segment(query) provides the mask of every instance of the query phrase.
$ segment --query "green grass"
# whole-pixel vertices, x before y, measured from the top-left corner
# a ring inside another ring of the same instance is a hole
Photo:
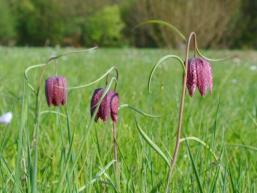
[[[91,96],[94,90],[105,85],[104,80],[90,87],[71,91],[68,98],[68,105],[60,108],[48,107],[44,95],[44,88],[40,94],[38,103],[39,111],[56,111],[60,114],[46,113],[40,115],[38,124],[37,161],[34,163],[35,151],[35,141],[32,134],[35,130],[36,108],[35,96],[24,82],[23,72],[28,66],[43,63],[53,54],[62,53],[68,50],[63,50],[43,48],[6,48],[0,47],[0,96],[0,113],[11,111],[15,114],[12,123],[7,126],[0,125],[0,192],[31,192],[36,189],[40,192],[94,192],[148,193],[164,192],[168,170],[167,164],[164,157],[169,158],[174,148],[181,83],[181,66],[173,61],[169,61],[159,67],[152,79],[152,93],[148,94],[147,85],[148,77],[152,67],[164,54],[178,54],[183,57],[183,53],[179,51],[165,50],[111,49],[99,49],[94,53],[72,55],[59,59],[57,63],[57,73],[66,77],[70,87],[90,82],[96,79],[114,65],[118,67],[120,76],[117,89],[119,93],[121,104],[128,104],[150,114],[161,115],[161,118],[147,118],[127,108],[122,108],[119,113],[118,132],[118,141],[121,176],[120,186],[117,182],[113,168],[111,121],[105,124],[100,121],[89,129],[90,117],[89,109]],[[172,192],[234,192],[253,193],[257,191],[257,69],[257,52],[206,51],[206,55],[215,58],[235,54],[241,59],[213,63],[214,85],[213,94],[201,98],[198,91],[194,97],[186,96],[183,137],[196,137],[207,145],[207,147],[193,140],[183,141],[171,185]],[[29,72],[30,82],[36,87],[40,72],[39,68]],[[44,78],[56,74],[54,65],[48,65]],[[154,144],[150,146],[137,128],[135,117],[141,129]],[[164,155],[162,157],[152,148],[155,144]],[[213,153],[219,158],[217,162],[214,157]],[[34,174],[37,167],[37,175]]]

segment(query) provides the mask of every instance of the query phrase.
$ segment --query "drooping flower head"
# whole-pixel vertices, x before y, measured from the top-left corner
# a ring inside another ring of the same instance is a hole
[[[49,106],[53,105],[54,106],[60,106],[66,104],[67,98],[67,82],[65,78],[61,76],[52,76],[54,77],[50,77],[46,80],[45,87],[45,93],[48,105]]]
[[[212,79],[212,73],[211,66],[209,63],[209,62],[202,58],[192,58],[188,61],[187,78],[187,87],[189,91],[190,96],[193,96],[197,86],[201,95],[202,96],[206,95],[207,90],[209,87],[211,94],[212,92],[212,88],[213,84]]]
[[[95,117],[95,121],[98,121],[99,118],[103,120],[104,122],[108,120],[111,116],[112,121],[116,123],[118,119],[118,113],[119,101],[119,97],[117,93],[113,91],[108,91],[108,92],[104,98],[103,99],[100,105]],[[91,115],[92,117],[98,104],[99,103],[103,93],[104,93],[104,89],[103,88],[99,88],[94,91],[91,101]]]

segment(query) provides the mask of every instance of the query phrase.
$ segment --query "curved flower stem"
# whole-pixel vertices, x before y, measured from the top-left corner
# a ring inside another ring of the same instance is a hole
[[[151,83],[153,75],[156,70],[158,66],[168,59],[172,58],[177,60],[182,66],[183,70],[185,71],[184,63],[182,59],[179,57],[175,55],[167,55],[165,56],[158,60],[158,61],[154,66],[151,71],[148,81],[148,91],[150,94],[151,90]]]
[[[114,66],[112,70],[116,71],[115,72],[116,77],[115,75],[117,81],[115,83],[114,87],[114,91],[116,91],[116,89],[119,77],[119,73],[117,68],[115,67]],[[106,77],[106,83],[105,81],[106,85],[107,86],[109,82],[109,77],[110,73],[108,73]]]
[[[72,51],[68,52],[55,56],[52,57],[48,59],[47,63],[44,65],[42,70],[40,76],[38,84],[38,85],[39,90],[42,84],[42,81],[44,73],[45,73],[46,67],[48,65],[53,61],[55,61],[55,60],[64,56],[78,53],[82,53],[91,51],[96,49],[98,47],[92,47],[94,48],[90,48],[85,50]]]
[[[66,52],[66,53],[55,56],[49,58],[46,63],[30,66],[29,67],[25,69],[24,74],[25,79],[28,86],[36,95],[37,90],[29,83],[29,79],[28,75],[29,71],[31,71],[33,69],[42,67],[41,74],[40,72],[40,77],[38,83],[39,90],[40,89],[42,82],[43,76],[46,69],[46,66],[50,64],[53,61],[64,56],[72,54],[79,53],[87,52],[95,50],[98,47],[95,47],[84,50],[74,51]],[[55,70],[56,72],[56,69]]]
[[[92,85],[97,83],[106,77],[114,70],[116,70],[116,67],[112,66],[114,67],[112,67],[109,69],[101,76],[97,79],[89,83],[77,86],[71,87],[68,88],[69,92],[71,90],[79,89],[91,86]],[[115,85],[117,85],[117,80],[116,78]]]
[[[170,184],[173,172],[176,162],[177,159],[180,146],[180,141],[182,129],[183,120],[184,110],[184,103],[186,90],[187,76],[188,61],[189,57],[190,43],[193,36],[195,36],[195,32],[191,32],[188,39],[187,44],[186,50],[185,65],[185,69],[183,75],[183,83],[181,96],[180,101],[179,115],[178,124],[177,130],[176,143],[173,155],[171,160],[170,163],[169,171],[167,180],[166,193],[169,193],[170,191]]]
[[[222,58],[209,58],[203,55],[200,51],[197,44],[197,37],[195,32],[191,32],[194,34],[194,55],[196,55],[196,53],[201,57],[205,59],[206,60],[214,62],[222,61],[233,58],[234,57],[236,56],[229,56]]]
[[[35,93],[36,93],[36,89],[29,83],[28,72],[33,69],[36,68],[45,66],[47,64],[43,63],[45,64],[41,64],[30,66],[29,67],[25,69],[24,74],[25,79],[27,84],[30,89],[31,87],[31,90]]]

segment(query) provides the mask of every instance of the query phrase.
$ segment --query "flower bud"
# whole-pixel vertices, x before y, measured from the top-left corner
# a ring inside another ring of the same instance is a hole
[[[213,84],[212,79],[212,73],[211,66],[209,63],[209,62],[202,58],[192,58],[188,61],[187,78],[187,87],[189,91],[190,96],[193,96],[196,88],[197,86],[199,90],[202,97],[203,96],[206,94],[208,88],[209,88],[211,93],[212,93],[212,88]]]
[[[45,87],[45,93],[48,105],[49,106],[53,105],[56,106],[60,106],[66,104],[67,98],[67,82],[65,78],[60,76],[52,76],[54,77],[50,77],[46,80]]]
[[[103,99],[100,105],[95,117],[95,121],[98,121],[99,118],[103,120],[104,122],[108,120],[110,117],[110,115],[113,122],[117,122],[118,118],[118,112],[119,102],[119,98],[117,93],[113,91],[109,91]],[[103,88],[99,88],[94,91],[91,101],[91,115],[92,117],[98,104],[99,103],[103,93],[104,93],[104,89]]]

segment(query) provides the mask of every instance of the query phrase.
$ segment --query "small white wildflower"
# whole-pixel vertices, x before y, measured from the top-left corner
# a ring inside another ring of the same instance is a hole
[[[3,124],[9,124],[11,122],[12,118],[13,117],[12,112],[8,112],[4,114],[0,117],[0,123]]]

